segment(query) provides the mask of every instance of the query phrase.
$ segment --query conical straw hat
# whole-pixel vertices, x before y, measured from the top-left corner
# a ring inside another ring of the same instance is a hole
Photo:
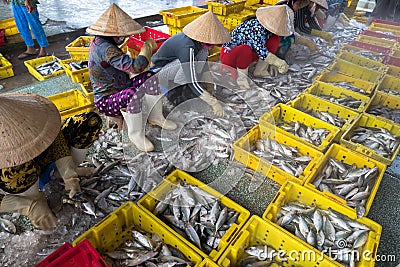
[[[214,14],[210,10],[208,12],[199,17],[188,24],[183,28],[183,33],[192,39],[197,41],[206,43],[211,44],[222,44],[230,41],[230,35],[223,25]]]
[[[113,3],[98,19],[97,21],[86,29],[86,32],[90,34],[104,36],[127,36],[145,32],[145,29],[138,23],[134,20],[125,12],[119,7]]]
[[[326,0],[310,0],[310,1],[315,3],[319,5],[325,9],[328,9],[328,5]]]
[[[11,93],[7,94],[0,94],[0,169],[19,165],[29,161],[36,157],[50,146],[60,132],[61,120],[59,112],[54,104],[46,98],[35,94],[21,93]]]
[[[293,24],[294,18],[294,14],[292,10],[286,5],[278,5],[276,6],[262,7],[257,9],[256,14],[257,19],[267,30],[279,36],[291,36],[294,32],[294,28]]]

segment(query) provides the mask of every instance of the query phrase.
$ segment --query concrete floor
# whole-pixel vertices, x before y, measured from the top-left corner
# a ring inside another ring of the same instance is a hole
[[[395,255],[396,259],[394,262],[377,262],[374,266],[391,267],[397,266],[400,261],[400,249],[399,232],[398,228],[400,224],[400,207],[399,203],[400,195],[399,191],[400,185],[400,157],[389,168],[382,181],[368,217],[382,225],[382,234],[378,251],[378,255],[383,256]],[[100,10],[95,9],[97,1],[78,1],[73,0],[68,2],[51,0],[41,0],[41,7],[48,6],[40,12],[43,14],[42,18],[47,18],[53,21],[47,20],[48,26],[54,34],[49,34],[49,40],[50,44],[48,52],[60,58],[65,58],[69,57],[65,50],[65,46],[77,37],[84,34],[84,28],[92,22],[106,7]],[[66,91],[70,89],[77,88],[77,84],[71,82],[69,78],[64,75],[50,79],[46,81],[39,82],[29,74],[22,61],[17,59],[16,56],[25,49],[24,43],[18,42],[18,38],[14,38],[13,43],[0,48],[0,52],[4,55],[12,62],[15,76],[4,80],[0,80],[0,84],[5,87],[1,92],[11,91],[26,91],[35,92],[46,96],[54,93]],[[134,7],[136,2],[120,1],[109,1],[119,3],[125,10],[129,10],[132,17],[137,18]],[[148,10],[143,15],[153,14],[160,9],[157,5],[150,5]],[[72,14],[71,20],[60,27],[56,22],[59,21],[64,22],[67,14]],[[173,1],[173,4],[192,5],[192,1]],[[155,1],[164,4],[164,7],[171,8],[172,1]],[[78,20],[80,17],[83,11],[85,15],[82,21]],[[4,15],[3,9],[0,13],[0,17]],[[242,204],[246,207],[246,202]],[[161,18],[154,17],[156,20]],[[76,12],[73,8],[77,8]],[[54,24],[52,28],[51,23]],[[74,27],[78,28],[76,31]]]

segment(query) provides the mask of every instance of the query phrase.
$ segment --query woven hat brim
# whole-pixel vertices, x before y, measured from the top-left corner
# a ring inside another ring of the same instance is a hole
[[[258,8],[256,12],[256,17],[263,27],[264,27],[269,31],[279,36],[289,36],[294,34],[294,28],[293,24],[294,20],[294,14],[292,10],[286,5],[279,5],[275,6],[265,7]]]
[[[61,124],[61,118],[56,106],[47,98],[35,94],[23,93],[10,93],[0,95],[0,128],[0,140],[1,144],[0,151],[0,169],[20,165],[29,161],[35,158],[50,146],[60,132]]]
[[[97,20],[96,22],[89,26],[86,30],[86,32],[93,35],[108,36],[117,36],[115,37],[133,35],[145,32],[145,28],[138,23],[125,12],[115,4],[112,4]]]
[[[202,15],[188,24],[183,28],[183,33],[192,39],[201,42],[212,44],[223,44],[230,41],[230,35],[223,25],[214,14],[210,10],[208,12]]]

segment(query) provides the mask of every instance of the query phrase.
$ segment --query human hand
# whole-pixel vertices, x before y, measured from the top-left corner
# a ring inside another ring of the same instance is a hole
[[[269,65],[268,67],[268,71],[270,75],[270,76],[275,77],[278,75],[279,71],[277,67],[273,65]]]
[[[6,0],[2,0],[3,4],[8,5],[9,5],[9,2]]]
[[[28,13],[30,13],[30,14],[35,12],[35,7],[31,4],[29,0],[25,0],[25,4],[24,2],[26,8],[27,8]]]
[[[64,181],[65,187],[65,189],[68,193],[69,191],[69,197],[72,198],[74,197],[76,193],[81,192],[81,190],[79,182],[79,178],[70,178]]]

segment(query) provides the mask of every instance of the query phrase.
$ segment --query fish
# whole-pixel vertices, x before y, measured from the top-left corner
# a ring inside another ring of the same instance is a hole
[[[373,105],[369,106],[366,112],[373,115],[383,117],[393,121],[398,124],[400,124],[400,109],[392,108],[378,104],[379,105]]]
[[[328,83],[338,87],[344,88],[358,93],[361,93],[365,95],[369,94],[365,91],[365,90],[354,85],[353,83],[345,81],[340,81],[342,82],[326,82]]]
[[[5,219],[0,217],[0,229],[8,233],[12,234],[16,234],[17,230],[15,224],[10,221],[11,220]]]
[[[382,88],[378,91],[380,91],[384,93],[391,94],[396,96],[400,96],[400,91],[397,91],[393,89],[386,88]]]
[[[301,108],[295,108],[314,117],[320,119],[333,125],[341,128],[347,121],[346,119],[340,117],[336,114],[331,113],[327,111],[321,111],[309,109]]]
[[[350,96],[345,95],[343,94],[338,97],[335,97],[330,95],[318,94],[318,97],[320,97],[330,102],[338,104],[344,106],[354,109],[358,109],[363,102],[362,100],[358,100]]]
[[[298,121],[291,122],[287,122],[280,118],[279,121],[276,122],[276,126],[281,128],[286,131],[296,136],[301,138],[306,141],[316,146],[320,146],[324,140],[328,135],[331,132],[327,129],[323,128],[315,128],[311,126],[306,126],[305,124],[301,123]]]
[[[59,62],[55,59],[53,61],[49,62],[36,66],[35,65],[35,70],[43,76],[48,76],[58,71],[62,71],[63,69]]]

